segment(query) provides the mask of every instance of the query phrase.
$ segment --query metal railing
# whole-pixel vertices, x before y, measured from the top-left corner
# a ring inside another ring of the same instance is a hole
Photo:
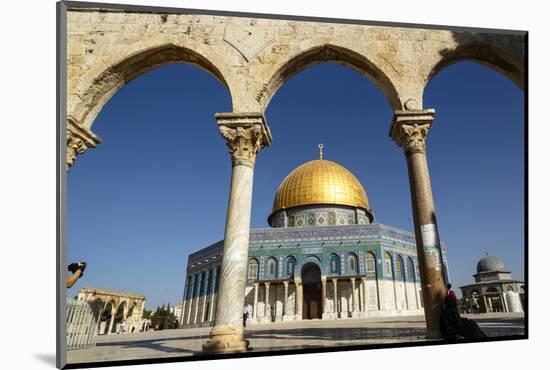
[[[98,322],[101,311],[102,305],[100,302],[90,302],[82,300],[67,299],[67,350],[95,347],[98,328]]]

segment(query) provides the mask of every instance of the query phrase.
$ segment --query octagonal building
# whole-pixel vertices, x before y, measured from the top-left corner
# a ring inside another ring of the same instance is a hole
[[[249,324],[312,319],[337,319],[424,314],[414,233],[409,232],[375,222],[365,189],[356,177],[342,165],[322,158],[322,151],[320,158],[304,163],[292,171],[282,182],[274,198],[272,213],[267,218],[271,228],[251,229],[250,234],[245,305],[249,312]],[[181,325],[185,327],[213,325],[223,249],[223,239],[190,255],[188,259]],[[443,263],[447,266],[444,245],[442,245]]]

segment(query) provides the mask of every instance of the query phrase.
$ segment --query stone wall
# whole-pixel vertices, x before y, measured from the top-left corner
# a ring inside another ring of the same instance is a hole
[[[67,114],[73,128],[70,139],[78,133],[80,141],[74,144],[76,152],[73,157],[100,142],[91,130],[95,117],[109,99],[130,80],[154,68],[173,63],[188,63],[198,66],[215,76],[230,93],[234,112],[264,112],[272,97],[287,79],[311,65],[323,62],[334,62],[348,66],[373,81],[384,93],[393,109],[421,110],[424,88],[433,76],[446,66],[460,60],[475,60],[490,66],[503,73],[521,87],[524,83],[524,39],[521,33],[487,33],[313,22],[189,14],[175,14],[80,8],[73,5],[67,12]]]

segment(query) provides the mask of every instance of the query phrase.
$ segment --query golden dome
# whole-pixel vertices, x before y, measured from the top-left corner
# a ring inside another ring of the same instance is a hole
[[[279,187],[274,200],[272,215],[279,210],[293,207],[306,205],[329,204],[343,205],[361,208],[369,211],[368,199],[365,191],[361,184],[355,176],[345,168],[334,162],[327,160],[320,159],[307,162],[294,169],[284,180]]]

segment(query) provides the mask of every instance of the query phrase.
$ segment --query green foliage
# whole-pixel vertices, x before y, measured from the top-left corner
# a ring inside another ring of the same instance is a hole
[[[153,312],[152,310],[148,310],[144,309],[143,312],[143,318],[148,319],[146,318],[150,318]]]
[[[150,316],[153,328],[157,330],[172,329],[176,328],[176,318],[172,312],[170,312],[170,306],[168,303],[168,307],[163,306],[161,307],[157,307],[156,311]]]

